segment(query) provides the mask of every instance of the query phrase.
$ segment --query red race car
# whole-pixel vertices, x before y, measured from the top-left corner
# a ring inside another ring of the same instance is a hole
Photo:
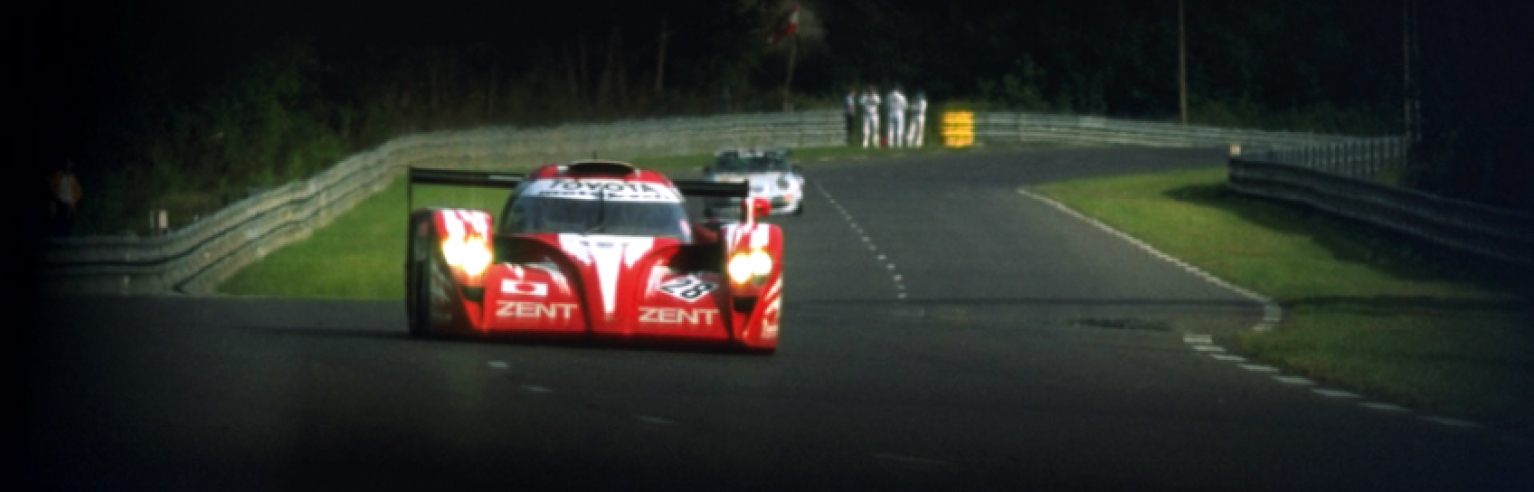
[[[764,353],[776,350],[781,316],[783,234],[779,227],[754,220],[771,212],[766,199],[744,199],[740,221],[689,222],[684,197],[745,198],[750,195],[746,183],[674,182],[656,172],[613,161],[582,161],[564,165],[547,165],[524,176],[490,172],[410,168],[409,189],[420,183],[513,189],[498,219],[487,210],[433,207],[411,210],[406,266],[406,298],[410,332],[413,336],[518,334],[721,343]]]

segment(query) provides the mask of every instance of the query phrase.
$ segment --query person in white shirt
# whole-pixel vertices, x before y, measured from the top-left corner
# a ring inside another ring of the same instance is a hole
[[[848,136],[847,143],[853,146],[856,139],[858,112],[858,104],[856,91],[855,87],[848,90],[844,100],[844,108],[845,130]]]
[[[907,100],[897,84],[889,93],[886,101],[888,113],[887,136],[887,145],[892,148],[903,146],[905,128],[904,119],[907,108]]]
[[[881,100],[877,93],[876,88],[869,86],[859,99],[863,109],[863,148],[869,147],[871,138],[877,145],[879,122],[878,112]]]
[[[917,91],[913,100],[909,107],[909,127],[906,136],[906,145],[910,147],[922,147],[923,143],[923,137],[925,130],[925,113],[927,109],[927,102],[924,91]]]

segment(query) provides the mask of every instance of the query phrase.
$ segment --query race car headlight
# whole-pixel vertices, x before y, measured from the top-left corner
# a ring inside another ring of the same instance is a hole
[[[749,253],[741,253],[733,256],[727,265],[728,275],[734,283],[744,283],[750,280],[755,276],[765,276],[772,272],[773,260],[769,254],[762,250],[756,250]]]
[[[491,262],[492,255],[489,247],[483,238],[474,236],[466,237],[449,237],[443,242],[442,249],[445,260],[452,267],[461,269],[470,276],[477,276],[483,273]]]
[[[756,250],[748,256],[749,265],[753,275],[762,276],[768,275],[771,271],[773,267],[773,260],[764,250]]]

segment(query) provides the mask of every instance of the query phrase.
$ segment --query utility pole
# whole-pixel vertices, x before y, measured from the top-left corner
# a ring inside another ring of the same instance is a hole
[[[663,88],[665,57],[666,45],[671,33],[667,28],[667,18],[663,16],[661,20],[661,25],[660,34],[658,38],[658,52],[654,93],[658,98],[663,92]]]
[[[789,39],[790,45],[790,49],[788,59],[787,73],[783,89],[783,111],[787,112],[793,110],[791,98],[791,83],[794,71],[798,40],[797,34],[792,34]]]
[[[1185,22],[1184,20],[1185,14],[1184,4],[1185,0],[1178,0],[1178,47],[1179,51],[1178,58],[1179,62],[1178,69],[1179,98],[1180,116],[1181,124],[1186,125],[1188,121],[1187,98],[1186,63]]]

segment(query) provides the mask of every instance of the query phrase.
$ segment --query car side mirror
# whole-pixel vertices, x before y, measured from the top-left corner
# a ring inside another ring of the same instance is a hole
[[[753,222],[758,218],[770,215],[771,211],[771,204],[768,199],[760,197],[748,198],[742,202],[742,215],[748,223]]]

